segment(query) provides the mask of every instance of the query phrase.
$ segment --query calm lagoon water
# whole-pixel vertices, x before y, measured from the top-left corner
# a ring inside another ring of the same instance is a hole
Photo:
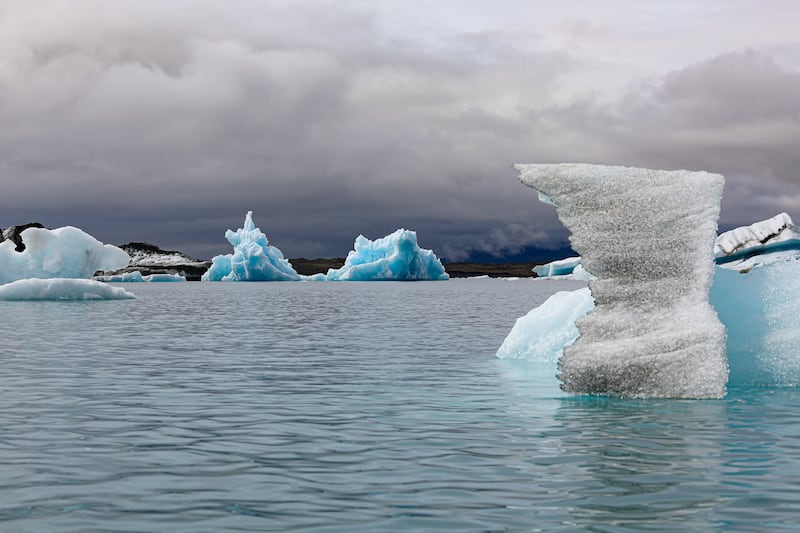
[[[555,291],[577,288],[577,282],[455,280],[429,283],[260,283],[128,284],[139,300],[106,302],[2,302],[0,385],[0,531],[497,531],[774,531],[800,528],[800,391],[793,389],[737,389],[720,401],[637,401],[562,395],[550,371],[531,363],[496,360],[493,355],[515,320]]]

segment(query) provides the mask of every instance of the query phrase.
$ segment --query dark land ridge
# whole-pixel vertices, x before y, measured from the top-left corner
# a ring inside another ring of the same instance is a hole
[[[196,259],[177,251],[163,250],[154,245],[146,243],[130,243],[119,246],[132,257],[131,265],[123,271],[139,271],[144,275],[159,273],[183,273],[189,281],[199,280],[202,273],[210,267],[211,262]],[[492,263],[454,263],[443,263],[447,273],[453,278],[475,277],[479,276],[500,277],[537,277],[532,268],[540,262]],[[296,271],[301,275],[326,274],[328,270],[342,268],[346,258],[292,258],[288,259]]]

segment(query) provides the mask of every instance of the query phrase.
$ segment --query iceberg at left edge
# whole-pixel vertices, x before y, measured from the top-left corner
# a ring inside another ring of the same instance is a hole
[[[110,271],[126,268],[130,259],[127,253],[117,247],[99,242],[95,238],[72,225],[51,230],[33,227],[25,229],[21,235],[26,248],[21,252],[15,251],[15,244],[9,240],[0,242],[0,285],[27,278],[91,278],[96,271]]]
[[[448,280],[449,276],[441,262],[432,250],[421,248],[418,244],[416,232],[402,228],[382,238],[373,241],[361,235],[356,238],[353,250],[349,252],[343,267],[329,270],[325,276],[312,276],[308,279],[332,281],[429,281]]]
[[[87,279],[55,278],[45,279],[31,278],[18,280],[0,286],[0,301],[32,301],[45,300],[68,301],[108,300],[136,299],[135,295],[121,288],[113,287],[101,282]]]
[[[260,229],[256,227],[252,219],[252,211],[248,211],[245,218],[244,226],[236,231],[226,230],[225,237],[234,248],[233,254],[218,255],[212,258],[212,264],[209,270],[202,275],[202,281],[297,281],[303,279],[294,269],[278,248],[269,245],[267,237]]]

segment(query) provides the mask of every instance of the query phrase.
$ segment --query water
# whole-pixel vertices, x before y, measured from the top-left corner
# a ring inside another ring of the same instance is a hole
[[[553,292],[581,286],[571,282],[457,280],[429,283],[127,284],[140,298],[134,301],[68,303],[3,301],[0,356],[0,531],[460,531],[795,531],[800,524],[800,394],[796,389],[739,389],[721,401],[637,401],[562,395],[549,374],[527,362],[497,360],[492,356],[515,320]]]

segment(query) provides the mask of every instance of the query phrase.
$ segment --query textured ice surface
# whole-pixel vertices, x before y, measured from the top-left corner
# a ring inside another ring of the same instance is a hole
[[[132,299],[136,296],[121,288],[113,287],[101,282],[87,279],[77,279],[59,278],[43,279],[33,278],[19,280],[0,286],[0,300],[12,301],[35,300],[108,300]]]
[[[584,267],[598,278],[589,284],[597,308],[576,322],[581,336],[565,350],[559,364],[562,387],[569,392],[638,397],[723,397],[728,373],[725,352],[725,330],[707,300],[713,273],[713,249],[724,177],[703,172],[653,170],[613,166],[566,164],[560,165],[515,165],[523,183],[545,194],[556,206],[559,218],[571,232],[571,247],[580,254]]]
[[[252,212],[248,210],[243,227],[234,232],[230,230],[226,230],[225,237],[234,248],[234,254],[219,255],[212,258],[212,266],[202,277],[202,281],[291,281],[300,280],[301,276],[297,273],[279,249],[269,245],[266,235],[254,225],[252,218]]]
[[[594,308],[594,302],[588,287],[579,290],[559,292],[551,296],[543,303],[524,316],[517,319],[514,326],[496,353],[499,358],[523,359],[534,362],[553,363],[557,362],[565,347],[574,342],[580,334],[574,322]]]
[[[101,243],[90,235],[75,227],[67,226],[51,230],[40,228],[27,228],[21,234],[26,247],[23,252],[16,252],[14,243],[10,241],[0,242],[0,284],[28,278],[91,278],[96,271],[121,269],[128,265],[129,257],[124,251],[114,246]]]
[[[373,241],[361,235],[356,238],[353,250],[349,252],[344,265],[338,269],[330,269],[324,279],[331,281],[386,281],[390,280],[401,281],[445,280],[449,278],[442,264],[432,250],[419,248],[416,232],[399,228],[394,233]],[[310,279],[322,279],[319,275]]]
[[[714,250],[715,260],[721,267],[742,271],[746,271],[758,265],[795,259],[800,258],[800,232],[788,214],[782,213],[770,219],[758,222],[751,225],[734,229],[721,234],[717,237]]]
[[[717,268],[714,283],[711,290],[711,302],[728,330],[727,350],[730,369],[730,385],[800,385],[800,316],[798,298],[800,294],[800,263],[793,261],[784,261],[757,266],[747,273],[740,273],[730,269]]]
[[[185,282],[186,278],[179,274],[153,274],[144,276],[138,271],[133,271],[115,275],[111,275],[95,276],[94,280],[105,282],[113,282],[117,283],[124,282]]]

